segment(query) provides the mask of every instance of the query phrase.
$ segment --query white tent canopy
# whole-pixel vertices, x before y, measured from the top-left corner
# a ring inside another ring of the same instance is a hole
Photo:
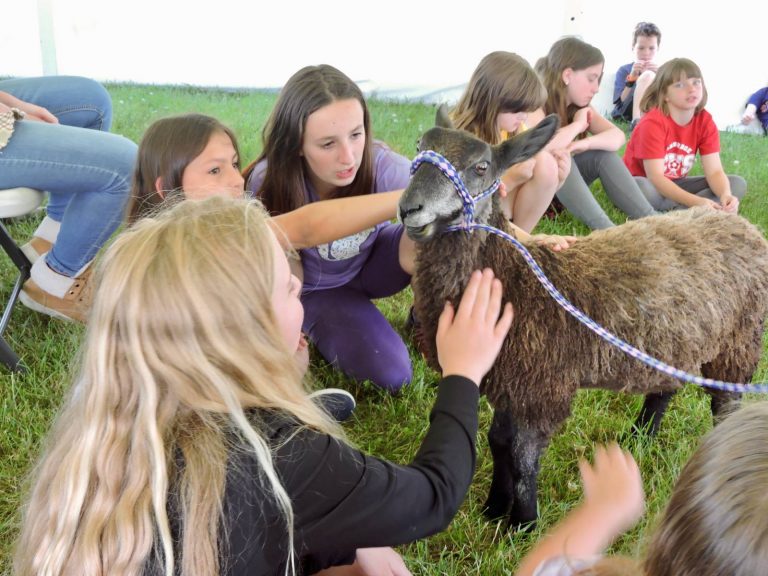
[[[604,83],[595,103],[602,112],[610,108],[614,70],[632,59],[631,34],[637,20],[656,22],[663,33],[659,60],[685,55],[701,66],[709,93],[709,109],[721,129],[736,122],[747,96],[768,82],[760,60],[764,22],[757,4],[740,1],[713,5],[647,0],[643,6],[599,0],[547,0],[529,3],[492,0],[464,4],[393,0],[370,4],[356,0],[257,2],[250,0],[223,0],[195,5],[187,0],[39,0],[14,4],[13,26],[6,26],[0,38],[0,51],[4,56],[0,74],[18,76],[60,73],[89,76],[104,81],[130,81],[143,83],[262,88],[281,86],[294,71],[307,64],[328,63],[340,68],[369,92],[384,96],[448,99],[466,82],[480,59],[491,50],[515,51],[534,63],[562,34],[577,34],[602,50],[606,59]]]

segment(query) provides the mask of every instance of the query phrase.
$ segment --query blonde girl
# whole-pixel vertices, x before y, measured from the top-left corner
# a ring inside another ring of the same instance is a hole
[[[479,382],[494,360],[513,318],[510,304],[501,309],[501,286],[490,270],[473,274],[457,311],[447,305],[438,329],[438,349],[445,376],[440,384],[428,431],[418,455],[409,466],[399,466],[363,454],[346,443],[338,427],[308,398],[296,358],[303,314],[298,284],[259,202],[218,197],[184,203],[140,221],[118,237],[96,269],[97,292],[83,345],[81,366],[35,471],[15,552],[15,574],[133,575],[304,574],[343,564],[382,566],[399,575],[408,573],[394,551],[368,548],[403,544],[444,529],[462,501],[473,475]]]
[[[542,109],[546,101],[546,90],[533,69],[524,58],[511,52],[497,51],[485,56],[474,71],[465,90],[451,114],[451,119],[457,128],[466,130],[490,144],[495,145],[535,125],[544,117]],[[526,238],[541,218],[551,202],[557,189],[562,183],[570,168],[570,155],[563,149],[541,152],[525,162],[514,165],[502,176],[508,193],[501,206],[515,226],[519,237]]]
[[[598,92],[603,73],[604,59],[599,49],[575,37],[564,37],[554,43],[548,54],[537,62],[536,68],[548,92],[545,113],[559,115],[562,126],[549,146],[553,148],[566,148],[572,155],[571,170],[556,196],[576,218],[592,229],[608,228],[614,225],[592,194],[589,186],[599,178],[609,199],[631,219],[655,214],[655,210],[647,201],[617,154],[625,140],[624,133],[591,106],[592,99]]]
[[[706,111],[707,91],[700,69],[693,61],[685,58],[675,58],[663,64],[641,101],[641,109],[645,114],[632,135],[624,156],[624,161],[645,196],[655,209],[663,211],[698,206],[735,213],[747,189],[746,181],[739,175],[726,175],[721,162],[719,131],[710,114]],[[704,176],[688,176],[695,162],[699,153]]]

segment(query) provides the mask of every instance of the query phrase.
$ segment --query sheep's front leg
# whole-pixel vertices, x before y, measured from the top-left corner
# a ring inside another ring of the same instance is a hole
[[[635,431],[642,431],[647,430],[651,437],[657,433],[664,415],[669,404],[676,392],[674,391],[667,391],[663,392],[646,394],[644,403],[634,425]]]
[[[537,517],[537,482],[540,455],[548,439],[546,434],[515,422],[509,413],[496,410],[488,437],[494,464],[492,481],[489,495],[484,507],[485,515],[491,519],[509,518],[509,525],[516,528],[525,525],[532,526]]]
[[[711,399],[711,411],[713,416],[714,424],[718,424],[723,419],[732,412],[739,407],[742,395],[741,393],[724,391],[712,389],[706,389]]]

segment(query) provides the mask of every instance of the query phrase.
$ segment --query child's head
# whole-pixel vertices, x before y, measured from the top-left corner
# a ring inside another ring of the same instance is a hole
[[[535,72],[525,59],[511,52],[497,51],[485,56],[474,71],[466,88],[458,103],[451,113],[452,120],[457,128],[467,130],[490,144],[498,144],[501,140],[500,131],[504,130],[509,133],[513,133],[525,119],[526,114],[542,107],[546,101],[546,90]]]
[[[665,115],[669,115],[671,110],[683,110],[694,109],[697,114],[707,105],[707,92],[700,69],[693,61],[685,58],[675,58],[660,66],[653,81],[643,96],[639,107],[644,113],[653,108],[659,108]]]
[[[263,131],[263,152],[260,159],[267,159],[267,170],[260,195],[270,213],[284,213],[305,204],[304,181],[308,180],[322,197],[338,197],[370,193],[373,179],[370,115],[361,89],[349,78],[331,65],[308,66],[295,73],[284,86]]]
[[[188,114],[156,120],[146,131],[139,146],[138,155],[133,178],[131,199],[128,211],[128,222],[132,223],[156,210],[161,203],[182,198],[200,199],[215,194],[224,194],[237,197],[243,195],[243,180],[239,170],[240,157],[236,138],[233,132],[215,118],[200,114]]]
[[[655,58],[661,39],[661,33],[659,29],[655,24],[648,22],[639,22],[636,26],[633,32],[633,40],[632,47],[637,61],[651,61]]]
[[[768,465],[768,402],[762,401],[747,406],[733,413],[707,435],[683,470],[649,547],[644,564],[646,576],[686,575],[711,576],[726,574],[736,576],[751,576],[765,573],[768,562]]]
[[[546,113],[557,113],[563,123],[571,121],[576,110],[588,106],[599,88],[604,66],[604,57],[599,49],[575,37],[563,37],[553,44],[548,54],[537,62],[536,68],[548,92]]]
[[[274,495],[290,526],[291,506],[274,472],[270,450],[259,430],[265,413],[251,408],[282,410],[317,429],[336,434],[337,428],[306,395],[295,355],[302,314],[297,282],[289,276],[287,261],[271,230],[263,207],[258,202],[213,196],[201,201],[180,203],[151,217],[142,219],[115,239],[96,269],[97,290],[84,343],[82,368],[36,473],[17,553],[19,565],[34,568],[19,573],[47,573],[39,562],[50,560],[50,573],[78,572],[78,565],[115,566],[116,558],[131,558],[134,570],[124,569],[126,573],[140,573],[157,536],[167,556],[173,549],[166,504],[171,486],[177,491],[180,511],[195,511],[191,522],[180,521],[182,560],[189,573],[218,573],[217,553],[220,516],[228,452],[234,439],[241,439],[260,464],[267,493]],[[181,456],[185,467],[175,468]]]

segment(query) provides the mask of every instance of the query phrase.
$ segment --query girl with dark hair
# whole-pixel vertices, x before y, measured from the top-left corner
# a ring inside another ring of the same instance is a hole
[[[370,113],[360,88],[343,73],[329,65],[305,67],[294,74],[285,85],[263,131],[263,153],[245,172],[247,189],[258,196],[272,215],[278,215],[319,200],[373,194],[406,188],[409,177],[410,161],[372,138]],[[354,235],[301,252],[303,278],[302,299],[306,312],[304,330],[324,358],[349,376],[359,381],[367,380],[393,393],[410,382],[412,375],[409,353],[402,339],[371,300],[392,295],[408,287],[413,266],[413,246],[400,224],[384,223]]]

